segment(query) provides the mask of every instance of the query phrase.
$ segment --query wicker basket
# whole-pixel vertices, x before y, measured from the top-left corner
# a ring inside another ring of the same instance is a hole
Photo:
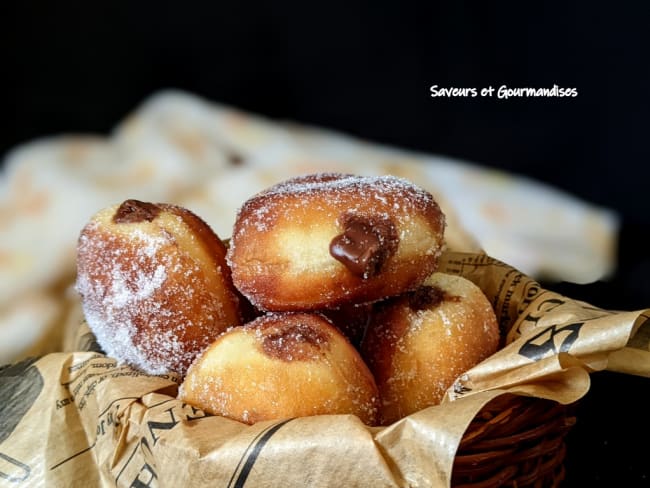
[[[471,423],[464,435],[456,455],[452,476],[452,487],[487,488],[506,486],[519,488],[526,487],[557,487],[564,478],[565,436],[575,423],[575,404],[567,406],[543,399],[510,395],[504,395],[487,404]]]

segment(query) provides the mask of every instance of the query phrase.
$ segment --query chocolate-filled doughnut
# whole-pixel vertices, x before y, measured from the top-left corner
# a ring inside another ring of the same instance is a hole
[[[183,374],[197,355],[227,328],[241,324],[240,296],[232,284],[229,268],[225,262],[226,247],[205,222],[190,211],[179,206],[129,200],[104,209],[94,215],[80,233],[77,249],[77,275],[76,288],[80,294],[85,318],[102,348],[108,355],[152,374],[172,372]]]
[[[274,311],[314,310],[337,307],[341,304],[371,302],[415,288],[436,269],[444,240],[445,217],[431,194],[404,179],[391,176],[366,177],[333,173],[322,173],[293,178],[273,186],[247,200],[238,211],[227,257],[235,285],[257,308]]]
[[[361,346],[363,356],[375,377],[382,401],[380,415],[382,424],[388,424],[426,407],[438,404],[457,377],[497,351],[499,343],[499,331],[495,314],[489,302],[479,287],[463,277],[435,272],[418,289],[377,304],[373,313]]]
[[[180,399],[209,413],[225,416],[249,424],[265,420],[328,414],[350,414],[358,416],[365,424],[376,424],[379,399],[374,379],[358,352],[348,341],[324,316],[314,313],[296,313],[286,312],[266,314],[243,326],[230,329],[218,338],[191,366],[179,391]]]

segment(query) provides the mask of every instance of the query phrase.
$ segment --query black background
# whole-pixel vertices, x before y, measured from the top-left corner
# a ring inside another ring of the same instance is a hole
[[[161,88],[180,88],[210,99],[265,115],[333,128],[374,141],[463,159],[541,179],[595,204],[615,209],[622,218],[618,271],[614,276],[592,285],[549,284],[560,292],[609,308],[634,310],[650,306],[650,254],[646,247],[650,218],[645,197],[650,149],[648,140],[650,16],[646,2],[486,3],[470,7],[463,2],[287,2],[51,2],[3,2],[1,8],[0,50],[2,69],[0,155],[20,143],[42,136],[75,132],[105,134],[150,94]],[[649,380],[606,373],[592,375],[593,389],[580,406],[577,425],[569,437],[568,486],[649,485],[644,448],[638,450],[630,444],[637,434],[643,443],[650,433],[641,396]],[[431,98],[429,86],[448,87],[576,87],[578,97],[557,99]]]

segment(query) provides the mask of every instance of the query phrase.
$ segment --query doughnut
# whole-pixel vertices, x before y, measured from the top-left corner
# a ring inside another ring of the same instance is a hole
[[[179,399],[204,411],[250,424],[266,420],[330,414],[354,414],[367,425],[376,424],[379,398],[374,378],[358,352],[338,330],[322,314],[297,312],[270,312],[242,326],[233,328],[218,337],[193,363],[179,389]]]
[[[127,200],[120,204],[105,208],[94,215],[81,231],[78,239],[76,289],[80,296],[85,319],[106,354],[150,374],[176,373],[183,375],[196,356],[227,328],[241,324],[240,297],[233,285],[225,258],[226,246],[204,221],[187,209],[169,204],[157,204],[135,200]]]
[[[439,404],[446,391],[461,374],[496,352],[499,344],[499,330],[495,314],[488,300],[478,286],[463,277],[435,272],[418,289],[386,300],[376,305],[361,346],[362,353],[376,380],[382,402],[380,410],[380,424],[386,425],[429,406]]]
[[[394,176],[358,176],[335,173],[319,173],[292,178],[279,183],[251,197],[238,209],[227,256],[235,286],[258,308],[268,311],[295,311],[334,308],[344,303],[371,302],[417,288],[436,268],[444,243],[445,216],[431,194],[408,181]]]

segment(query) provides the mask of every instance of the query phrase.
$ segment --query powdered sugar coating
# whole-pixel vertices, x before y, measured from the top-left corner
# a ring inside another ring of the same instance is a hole
[[[194,232],[184,216],[175,214],[166,207],[167,213],[162,222],[117,224],[109,219],[114,207],[101,212],[87,224],[80,234],[77,251],[77,275],[76,288],[81,296],[85,318],[106,354],[151,374],[163,374],[171,371],[183,374],[197,355],[225,328],[240,323],[236,299],[220,269],[226,269],[224,247],[220,261],[206,258],[202,249],[204,236]]]
[[[342,204],[348,205],[358,199],[358,204],[346,208],[347,212],[357,210],[372,202],[379,207],[377,211],[385,217],[389,217],[392,211],[400,211],[407,215],[416,212],[423,212],[433,205],[438,207],[430,193],[406,179],[391,175],[375,176],[363,176],[335,173],[317,173],[291,178],[279,183],[257,194],[247,201],[238,211],[236,222],[241,226],[253,225],[260,233],[272,226],[273,208],[278,205],[285,206],[289,197],[293,205],[300,207],[318,200],[322,195],[326,195],[328,205],[335,206]]]

